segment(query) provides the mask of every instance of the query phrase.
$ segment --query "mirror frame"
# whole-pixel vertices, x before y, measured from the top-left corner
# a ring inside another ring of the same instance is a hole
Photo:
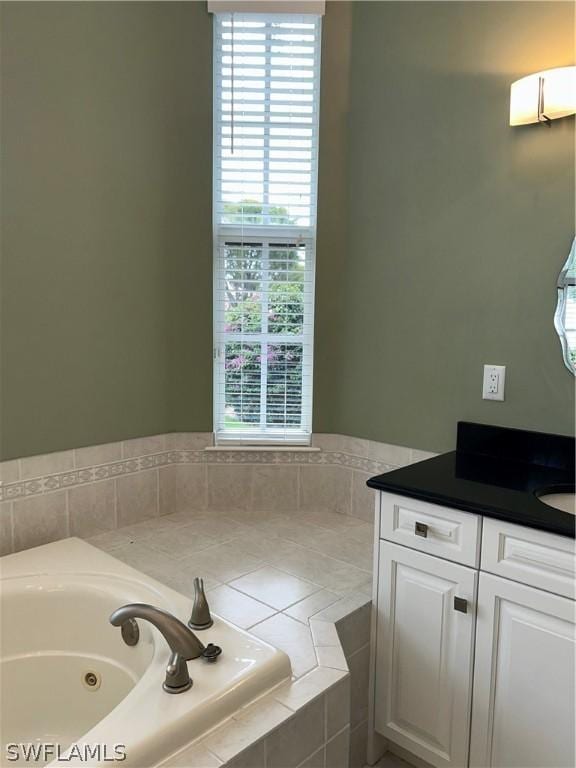
[[[564,319],[567,301],[567,288],[571,286],[576,286],[576,237],[574,237],[568,257],[560,273],[557,284],[557,292],[558,296],[556,309],[554,317],[554,325],[560,340],[564,362],[569,371],[576,376],[576,363],[572,361],[570,349],[567,340]]]

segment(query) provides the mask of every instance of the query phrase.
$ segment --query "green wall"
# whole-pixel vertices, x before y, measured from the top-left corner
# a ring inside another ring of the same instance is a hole
[[[212,22],[205,2],[13,3],[1,3],[2,181],[0,287],[0,456],[4,459],[167,431],[209,431],[212,427],[212,255],[211,234]],[[318,259],[327,285],[336,259],[344,257],[348,91],[342,87],[349,75],[351,8],[348,3],[330,3],[324,27]],[[321,307],[317,324],[321,337],[330,342],[330,302]]]
[[[570,432],[573,412],[573,380],[563,366],[551,320],[555,302],[554,284],[573,235],[574,187],[573,118],[545,127],[508,128],[508,83],[527,72],[572,62],[574,12],[569,3],[447,3],[329,2],[323,25],[317,272],[314,428],[438,450],[452,447],[455,422],[460,418]],[[211,245],[211,21],[204,2],[3,3],[0,10],[2,180],[0,290],[0,450],[3,459],[173,430],[211,430],[211,381],[212,254]],[[507,364],[507,402],[500,404],[480,400],[482,363]]]
[[[1,7],[2,124],[1,399],[0,441],[3,459],[182,428],[204,430],[211,429],[211,106],[211,20],[204,3],[93,2],[5,3]]]
[[[329,340],[317,339],[322,381],[333,384],[316,395],[327,399],[314,428],[433,450],[452,449],[458,419],[569,433],[574,429],[574,379],[564,367],[552,320],[556,301],[555,283],[574,236],[574,117],[545,126],[508,127],[509,82],[533,71],[574,63],[574,7],[571,3],[537,2],[356,2],[353,8],[349,166],[349,215],[346,259],[338,262],[337,284],[329,287],[334,307]],[[483,363],[507,365],[506,402],[498,403],[480,399]],[[319,304],[327,302],[323,271],[318,274]],[[323,360],[323,348],[332,350]]]
[[[346,267],[347,253],[347,225],[349,190],[348,177],[348,133],[349,129],[352,16],[353,3],[348,2],[328,2],[322,28],[320,125],[316,264],[313,423],[316,431],[333,432],[339,372],[334,367],[341,345],[341,337],[334,333],[334,328],[341,323],[340,315],[345,309],[342,303],[342,276]]]

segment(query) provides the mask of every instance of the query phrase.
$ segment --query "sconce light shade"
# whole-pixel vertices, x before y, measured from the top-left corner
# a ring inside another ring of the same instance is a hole
[[[540,122],[546,122],[576,113],[576,65],[543,71],[527,76],[516,81],[511,85],[510,108],[510,125],[514,126]]]

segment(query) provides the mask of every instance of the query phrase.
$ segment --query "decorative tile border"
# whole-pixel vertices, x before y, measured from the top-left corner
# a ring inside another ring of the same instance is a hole
[[[128,459],[61,472],[28,479],[4,483],[0,483],[0,501],[11,501],[62,489],[67,489],[103,480],[175,464],[276,465],[312,465],[339,466],[375,475],[394,469],[397,465],[385,464],[376,460],[339,451],[272,451],[268,449],[260,451],[223,450],[219,451],[193,450],[169,450]]]

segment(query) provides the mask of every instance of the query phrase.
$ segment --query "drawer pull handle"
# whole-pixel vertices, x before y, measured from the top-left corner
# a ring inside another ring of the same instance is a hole
[[[426,538],[428,535],[428,525],[424,523],[419,522],[415,522],[415,535]]]
[[[454,596],[454,610],[464,613],[468,613],[468,602],[466,599]]]

